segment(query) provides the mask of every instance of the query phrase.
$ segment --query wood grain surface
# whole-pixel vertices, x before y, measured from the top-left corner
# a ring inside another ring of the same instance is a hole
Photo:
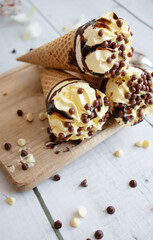
[[[1,88],[1,94],[0,99],[1,103],[0,109],[3,114],[1,120],[1,161],[0,159],[1,165],[13,186],[19,191],[26,191],[31,189],[64,167],[72,162],[80,156],[107,138],[121,128],[111,117],[104,126],[104,130],[98,133],[90,139],[85,141],[79,145],[75,145],[71,143],[62,144],[59,148],[60,153],[58,155],[54,153],[52,149],[47,149],[45,146],[45,142],[50,139],[46,130],[48,126],[47,120],[43,122],[39,120],[38,116],[40,112],[45,111],[45,104],[44,98],[40,90],[41,89],[38,68],[35,66],[26,64],[3,74],[0,76]],[[31,148],[28,152],[33,154],[36,160],[35,166],[30,168],[26,171],[23,171],[18,161],[20,158],[19,146],[17,146],[17,141],[19,138],[23,138],[27,141],[26,147]],[[26,121],[26,114],[29,112],[34,114],[34,121],[30,123]],[[10,151],[6,151],[3,146],[6,141],[12,144],[12,148]],[[17,114],[17,109],[22,109],[24,113],[24,117],[19,117]],[[12,174],[9,170],[10,165],[15,165],[15,170]],[[64,152],[68,147],[70,148],[70,152]],[[7,93],[7,96],[3,96],[3,93]]]

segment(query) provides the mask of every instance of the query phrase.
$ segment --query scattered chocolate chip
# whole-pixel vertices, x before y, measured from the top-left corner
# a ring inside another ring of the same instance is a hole
[[[19,116],[23,116],[23,111],[21,110],[17,110],[17,115]]]
[[[131,96],[130,93],[125,93],[125,97],[126,99],[130,99]]]
[[[10,143],[5,143],[4,146],[5,150],[9,151],[11,148],[12,147]]]
[[[102,106],[102,100],[100,99],[98,99],[98,106]]]
[[[133,188],[134,188],[138,185],[137,184],[136,180],[132,180],[129,182],[129,186]]]
[[[120,67],[124,67],[125,66],[125,62],[126,61],[122,60],[120,62]]]
[[[88,118],[88,114],[84,113],[81,115],[82,119],[87,119]]]
[[[127,47],[123,44],[122,45],[121,43],[120,50],[124,51],[126,48]]]
[[[116,75],[117,76],[121,74],[121,70],[119,69],[117,69],[115,73]]]
[[[113,66],[113,69],[117,69],[119,67],[119,63],[117,62],[115,62]]]
[[[30,48],[29,51],[32,51],[33,49],[34,48]]]
[[[87,179],[84,179],[80,184],[80,186],[85,187],[87,187],[88,186],[87,181]]]
[[[132,93],[136,92],[136,88],[134,87],[130,87],[130,90]]]
[[[135,100],[130,98],[129,103],[130,101],[131,106],[132,105],[136,104],[136,101]]]
[[[71,125],[71,123],[69,122],[65,122],[64,125],[65,127],[69,128]]]
[[[104,234],[103,233],[101,230],[97,230],[94,235],[96,239],[102,239]]]
[[[65,134],[63,133],[59,133],[59,137],[60,139],[64,139],[65,138]]]
[[[62,226],[62,222],[59,220],[58,220],[54,222],[54,228],[56,229],[60,229]]]
[[[96,107],[98,106],[98,100],[94,100],[93,102],[93,106]]]
[[[101,45],[104,49],[105,48],[109,45],[108,41],[104,41]]]
[[[126,38],[124,39],[125,43],[126,44],[130,41]]]
[[[129,80],[127,84],[128,86],[129,87],[133,87],[134,86],[134,82],[130,80],[130,82]]]
[[[59,174],[57,174],[53,176],[53,180],[55,181],[59,181],[61,178]]]
[[[116,21],[118,19],[118,15],[117,17],[116,13],[113,12],[113,17]]]
[[[93,136],[93,131],[89,131],[88,134],[89,136]]]
[[[121,74],[122,76],[126,76],[126,71],[124,70],[122,70]]]
[[[13,48],[12,53],[15,54],[16,52],[15,48],[14,50]]]
[[[103,36],[104,32],[102,29],[98,31],[98,34],[101,38]]]
[[[115,212],[115,208],[112,206],[108,206],[106,210],[108,214],[114,214]]]
[[[90,110],[91,107],[90,104],[86,103],[88,104],[85,104],[84,108],[87,110]]]
[[[24,150],[21,151],[21,156],[24,157],[28,155],[28,152]]]
[[[88,131],[90,131],[93,127],[93,125],[92,125],[88,127],[87,130]]]
[[[130,35],[133,36],[133,34],[134,33],[130,32]]]
[[[84,119],[83,120],[82,119],[83,123],[88,123],[89,122],[89,118]]]
[[[122,41],[123,39],[123,35],[119,35],[117,38],[118,41]]]
[[[109,106],[109,101],[108,97],[105,96],[104,99],[104,104],[105,106]]]
[[[78,94],[83,94],[84,90],[83,88],[80,88],[77,90]]]
[[[75,109],[74,108],[70,108],[69,111],[69,112],[72,116],[75,112]]]
[[[132,81],[137,79],[137,74],[136,76],[135,74],[131,76],[131,79]]]
[[[24,171],[28,169],[29,167],[27,163],[23,163],[22,161],[22,168]]]
[[[111,45],[112,48],[114,49],[118,47],[119,47],[119,43],[117,42],[113,42]]]
[[[94,112],[91,112],[91,114],[89,116],[90,119],[94,118],[95,115]]]
[[[114,52],[111,56],[112,59],[115,59],[117,56]]]
[[[127,56],[130,57],[134,56],[133,55],[132,51],[131,53],[130,51]]]
[[[73,132],[74,131],[74,127],[72,126],[71,125],[68,129],[69,132]]]
[[[125,61],[126,57],[126,53],[124,52],[122,52],[121,56]]]
[[[109,65],[112,61],[112,58],[110,57],[108,57],[106,61]]]

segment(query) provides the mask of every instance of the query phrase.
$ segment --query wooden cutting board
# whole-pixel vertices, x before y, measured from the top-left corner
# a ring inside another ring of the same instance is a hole
[[[18,191],[26,191],[31,189],[54,174],[61,169],[69,164],[86,152],[110,136],[121,128],[111,117],[108,122],[104,126],[104,130],[98,133],[90,139],[78,145],[67,143],[57,147],[57,151],[60,150],[59,154],[54,153],[53,149],[47,149],[45,146],[45,142],[50,139],[46,130],[48,126],[48,120],[40,121],[38,117],[39,113],[45,111],[45,103],[40,84],[39,73],[37,67],[29,64],[25,64],[20,67],[18,67],[5,73],[0,76],[0,111],[1,115],[0,120],[0,141],[1,145],[0,150],[0,165],[6,174],[9,180]],[[20,163],[19,165],[20,155],[19,147],[16,142],[20,138],[25,138],[27,143],[26,147],[30,148],[28,152],[33,154],[36,161],[35,166],[23,171]],[[34,114],[34,121],[30,123],[26,121],[26,114],[29,112]],[[6,151],[3,144],[7,142],[11,143],[12,147],[10,151]],[[22,117],[17,116],[17,109],[22,109],[24,113]],[[10,166],[14,165],[15,168],[14,172],[10,172]],[[65,152],[68,146],[70,148],[70,152]]]

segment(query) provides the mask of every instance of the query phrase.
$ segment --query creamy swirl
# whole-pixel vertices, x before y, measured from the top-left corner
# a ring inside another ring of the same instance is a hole
[[[75,49],[75,54],[77,63],[80,69],[84,72],[88,74],[99,75],[104,75],[106,74],[110,76],[119,75],[122,69],[126,68],[129,62],[129,60],[133,54],[133,49],[130,45],[132,40],[131,34],[132,36],[131,30],[127,23],[122,19],[118,18],[114,12],[110,12],[112,13],[107,13],[103,16],[93,20],[87,23],[78,29],[76,34]]]
[[[119,76],[115,78],[112,78],[106,79],[105,93],[108,98],[109,98],[110,102],[110,110],[113,115],[119,123],[124,124],[127,126],[130,126],[142,121],[144,117],[152,113],[153,113],[153,78],[150,72],[133,67],[129,67],[127,74],[123,77],[124,76]]]
[[[47,102],[47,109],[49,122],[51,129],[52,133],[60,140],[83,140],[86,138],[90,138],[97,130],[101,130],[103,125],[107,119],[109,115],[109,102],[107,97],[100,91],[90,87],[88,83],[82,80],[74,79],[68,79],[63,81],[58,84],[52,89],[50,91],[48,95]]]

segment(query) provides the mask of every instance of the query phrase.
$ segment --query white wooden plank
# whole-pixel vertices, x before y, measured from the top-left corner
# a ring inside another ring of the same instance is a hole
[[[61,230],[63,237],[68,240],[73,238],[73,240],[92,238],[94,232],[98,229],[103,229],[105,236],[105,240],[128,240],[126,239],[152,240],[153,230],[152,221],[153,223],[153,213],[151,209],[153,206],[153,180],[152,176],[153,172],[152,168],[153,142],[153,129],[145,122],[130,128],[124,128],[80,158],[60,172],[61,178],[59,182],[48,180],[40,185],[39,189],[54,219],[60,219],[63,223],[63,227]],[[81,220],[81,226],[74,230],[70,225],[70,220],[77,209],[79,205],[85,205],[89,213],[86,218]],[[152,145],[149,149],[138,148],[133,146],[137,141],[143,139],[150,139]],[[113,205],[116,209],[115,215],[109,215],[104,211],[109,205]],[[132,179],[136,179],[138,183],[137,188],[133,189],[128,186],[128,182]],[[116,158],[113,154],[118,149],[124,150],[124,156],[120,158]],[[78,186],[81,181],[86,178],[88,181],[88,188],[82,188]],[[144,181],[148,178],[148,182]]]
[[[132,13],[140,19],[149,25],[153,28],[153,1],[151,0],[134,0],[115,0],[115,2],[117,2],[124,6],[126,8]],[[142,33],[143,35],[143,30]]]
[[[9,239],[14,240],[33,240],[31,239],[40,240],[56,240],[57,238],[46,217],[33,191],[31,191],[24,193],[18,193],[13,190],[12,186],[10,186],[1,170],[0,171],[0,239],[7,240]],[[4,194],[8,196],[12,196],[16,198],[15,204],[11,206],[6,203],[5,198],[3,195]]]
[[[57,34],[51,27],[43,18],[40,14],[35,11],[35,14],[31,22],[37,21],[40,25],[42,30],[42,34],[37,38],[35,39],[23,40],[24,29],[28,26],[29,23],[24,24],[20,24],[12,21],[9,17],[0,16],[0,57],[1,55],[0,62],[0,73],[1,73],[8,70],[21,64],[21,63],[16,61],[16,58],[22,54],[26,53],[31,48],[35,48],[47,42],[52,40],[58,36]],[[23,12],[28,12],[31,8],[31,4],[30,4],[26,1],[22,1],[23,5]],[[11,51],[16,48],[16,54],[12,54]]]

